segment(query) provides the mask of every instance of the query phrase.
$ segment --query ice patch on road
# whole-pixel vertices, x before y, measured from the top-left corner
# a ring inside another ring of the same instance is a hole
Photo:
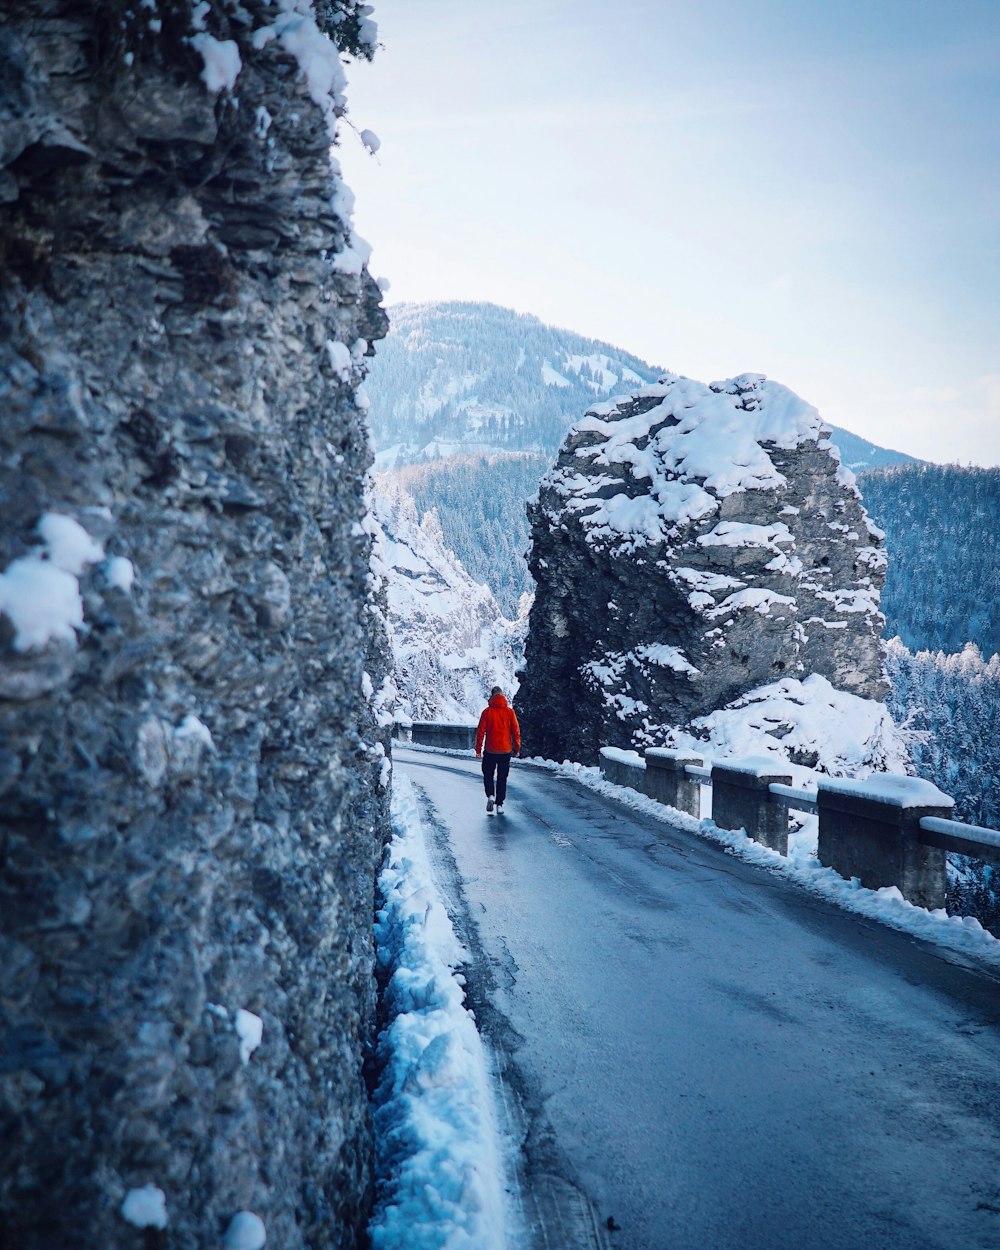
[[[409,779],[397,773],[392,784],[392,835],[378,883],[385,902],[377,914],[375,928],[378,966],[390,978],[384,995],[388,1022],[380,1038],[377,1053],[383,1069],[375,1095],[377,1189],[375,1210],[369,1230],[373,1250],[504,1250],[507,1246],[503,1159],[486,1054],[474,1021],[465,1005],[459,966],[469,961],[435,886],[415,790]]]
[[[561,764],[536,758],[530,763],[571,778],[612,799],[674,827],[705,837],[722,845],[732,854],[786,877],[842,907],[951,950],[972,956],[1000,970],[1000,942],[974,918],[950,915],[943,909],[928,910],[908,902],[896,886],[872,890],[861,886],[856,878],[848,880],[819,862],[816,853],[816,817],[808,818],[799,833],[790,835],[788,858],[754,841],[743,832],[722,830],[711,820],[701,820],[660,803],[632,789],[605,781],[599,769],[565,761]]]

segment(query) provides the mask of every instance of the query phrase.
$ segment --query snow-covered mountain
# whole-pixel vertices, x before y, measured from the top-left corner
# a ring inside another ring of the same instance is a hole
[[[433,459],[460,452],[533,451],[553,455],[569,426],[596,400],[656,379],[663,370],[619,349],[488,303],[398,304],[391,311],[391,334],[380,346],[369,377],[370,421],[380,465],[392,465],[400,460]]]
[[[372,514],[376,525],[372,565],[374,576],[384,579],[399,701],[396,714],[413,719],[466,722],[477,718],[494,683],[510,692],[516,687],[515,670],[522,660],[527,619],[527,602],[517,620],[506,620],[489,588],[475,581],[446,546],[437,517],[433,510],[419,517],[414,502],[393,477],[376,476],[372,499]]]
[[[390,333],[377,349],[367,384],[371,405],[369,418],[380,467],[473,452],[540,452],[552,457],[568,430],[593,403],[629,392],[662,376],[667,370],[612,345],[544,324],[539,319],[486,303],[399,304],[390,309]],[[913,461],[914,457],[882,448],[839,427],[833,427],[833,442],[840,448],[842,461],[855,471]]]

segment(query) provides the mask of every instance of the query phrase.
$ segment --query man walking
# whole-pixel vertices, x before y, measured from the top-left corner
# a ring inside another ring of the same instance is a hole
[[[512,756],[520,751],[520,728],[516,715],[499,686],[494,686],[491,692],[488,705],[481,714],[476,737],[476,757],[482,757],[482,769],[487,800],[487,813],[492,814],[494,810],[494,789],[497,813],[502,813],[506,796],[506,787]]]

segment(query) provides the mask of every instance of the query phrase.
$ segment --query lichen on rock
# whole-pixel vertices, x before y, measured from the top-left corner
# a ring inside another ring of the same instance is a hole
[[[801,680],[815,673],[849,696],[879,702],[885,697],[878,602],[885,564],[880,532],[868,522],[852,475],[843,468],[817,411],[784,387],[756,374],[707,385],[674,376],[594,408],[570,431],[529,512],[532,525],[531,571],[538,585],[530,622],[520,701],[528,747],[549,757],[595,762],[600,746],[637,747],[665,744],[699,720],[784,677]]]

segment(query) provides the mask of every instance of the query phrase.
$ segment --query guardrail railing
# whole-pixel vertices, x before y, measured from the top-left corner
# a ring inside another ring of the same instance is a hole
[[[408,741],[421,745],[467,749],[474,749],[477,726],[473,725],[433,722],[420,722],[404,723],[396,720],[393,727],[393,737],[400,741]]]
[[[936,909],[945,905],[947,852],[959,853],[1000,864],[1000,832],[952,820],[953,799],[922,779],[881,773],[861,782],[814,773],[816,790],[791,785],[792,779],[774,759],[727,760],[705,768],[703,759],[691,753],[650,747],[643,754],[607,747],[601,750],[601,773],[609,780],[632,788],[694,817],[700,815],[702,785],[712,787],[712,818],[720,828],[744,829],[751,838],[787,856],[790,811],[819,815],[818,857],[822,864],[873,889],[895,885],[909,902]]]

